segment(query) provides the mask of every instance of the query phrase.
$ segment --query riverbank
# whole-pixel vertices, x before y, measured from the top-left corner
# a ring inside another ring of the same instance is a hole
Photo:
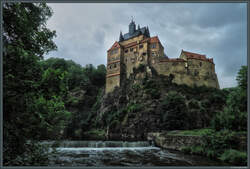
[[[148,133],[147,138],[150,141],[154,141],[155,145],[162,148],[181,151],[187,154],[191,154],[200,155],[208,157],[212,159],[220,160],[224,162],[228,162],[233,165],[241,166],[245,166],[247,163],[247,132],[235,132],[226,130],[217,132],[211,129],[198,129],[196,130],[188,130],[176,131],[162,132]]]

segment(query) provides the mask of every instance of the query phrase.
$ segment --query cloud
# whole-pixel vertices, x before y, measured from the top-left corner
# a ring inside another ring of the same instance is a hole
[[[100,64],[106,64],[106,53],[115,41],[118,41],[120,30],[124,33],[128,33],[128,25],[131,19],[131,15],[135,17],[135,22],[141,26],[149,26],[151,36],[158,35],[166,53],[170,58],[178,57],[182,49],[193,52],[201,53],[213,58],[216,66],[216,70],[219,81],[221,87],[231,87],[236,85],[235,78],[240,67],[247,64],[247,48],[246,44],[247,26],[246,18],[247,12],[246,7],[246,3],[133,3],[129,4],[123,3],[105,3],[101,4],[95,3],[67,3],[59,4],[48,3],[55,12],[48,22],[48,27],[53,30],[57,30],[57,38],[54,39],[58,47],[58,51],[52,52],[45,57],[59,57],[72,60],[82,65],[91,64],[96,66]]]

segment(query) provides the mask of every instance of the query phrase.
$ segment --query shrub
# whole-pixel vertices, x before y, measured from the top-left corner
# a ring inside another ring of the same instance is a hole
[[[187,154],[189,154],[191,151],[191,147],[187,146],[184,146],[180,148],[181,151]]]
[[[188,118],[187,113],[187,108],[185,102],[185,98],[178,93],[176,92],[169,92],[168,94],[160,104],[160,108],[162,112],[162,119],[163,127],[168,130],[177,129],[183,129],[187,126],[186,122]]]
[[[49,158],[56,153],[55,149],[51,149],[54,151],[49,151],[49,146],[47,145],[43,145],[39,143],[37,143],[33,141],[28,141],[24,144],[25,150],[21,155],[19,155],[14,159],[5,163],[4,165],[21,166],[45,166],[49,165]]]
[[[191,149],[191,154],[193,154],[202,155],[204,152],[203,148],[200,146],[192,146]]]
[[[227,149],[229,150],[225,150],[223,154],[219,157],[219,159],[225,162],[228,162],[235,165],[247,165],[247,153],[245,152],[241,152],[237,150],[233,149]]]

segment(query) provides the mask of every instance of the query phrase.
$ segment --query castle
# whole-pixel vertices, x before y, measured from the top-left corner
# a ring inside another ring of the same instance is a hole
[[[189,86],[206,86],[210,87],[219,88],[219,85],[216,73],[215,72],[215,65],[212,58],[208,58],[204,55],[203,55],[182,50],[179,58],[168,58],[164,52],[164,48],[161,43],[158,36],[150,37],[150,33],[148,27],[144,27],[140,28],[140,25],[136,30],[136,25],[133,19],[129,25],[129,32],[123,35],[121,31],[118,43],[117,40],[107,52],[107,64],[106,87],[106,93],[111,92],[117,86],[119,87],[124,79],[128,79],[133,72],[133,68],[137,67],[141,64],[154,69],[158,74],[169,76],[170,74],[174,75],[173,82],[177,84],[185,84]]]

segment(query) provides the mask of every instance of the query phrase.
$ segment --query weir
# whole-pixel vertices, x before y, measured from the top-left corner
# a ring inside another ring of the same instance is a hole
[[[104,166],[130,166],[134,167],[147,166],[187,166],[198,165],[202,166],[202,164],[210,165],[223,165],[221,164],[203,157],[197,156],[184,155],[183,153],[176,151],[172,151],[155,146],[149,142],[145,141],[127,142],[129,141],[43,141],[42,144],[48,145],[55,148],[56,152],[55,155],[50,158],[50,166]]]

